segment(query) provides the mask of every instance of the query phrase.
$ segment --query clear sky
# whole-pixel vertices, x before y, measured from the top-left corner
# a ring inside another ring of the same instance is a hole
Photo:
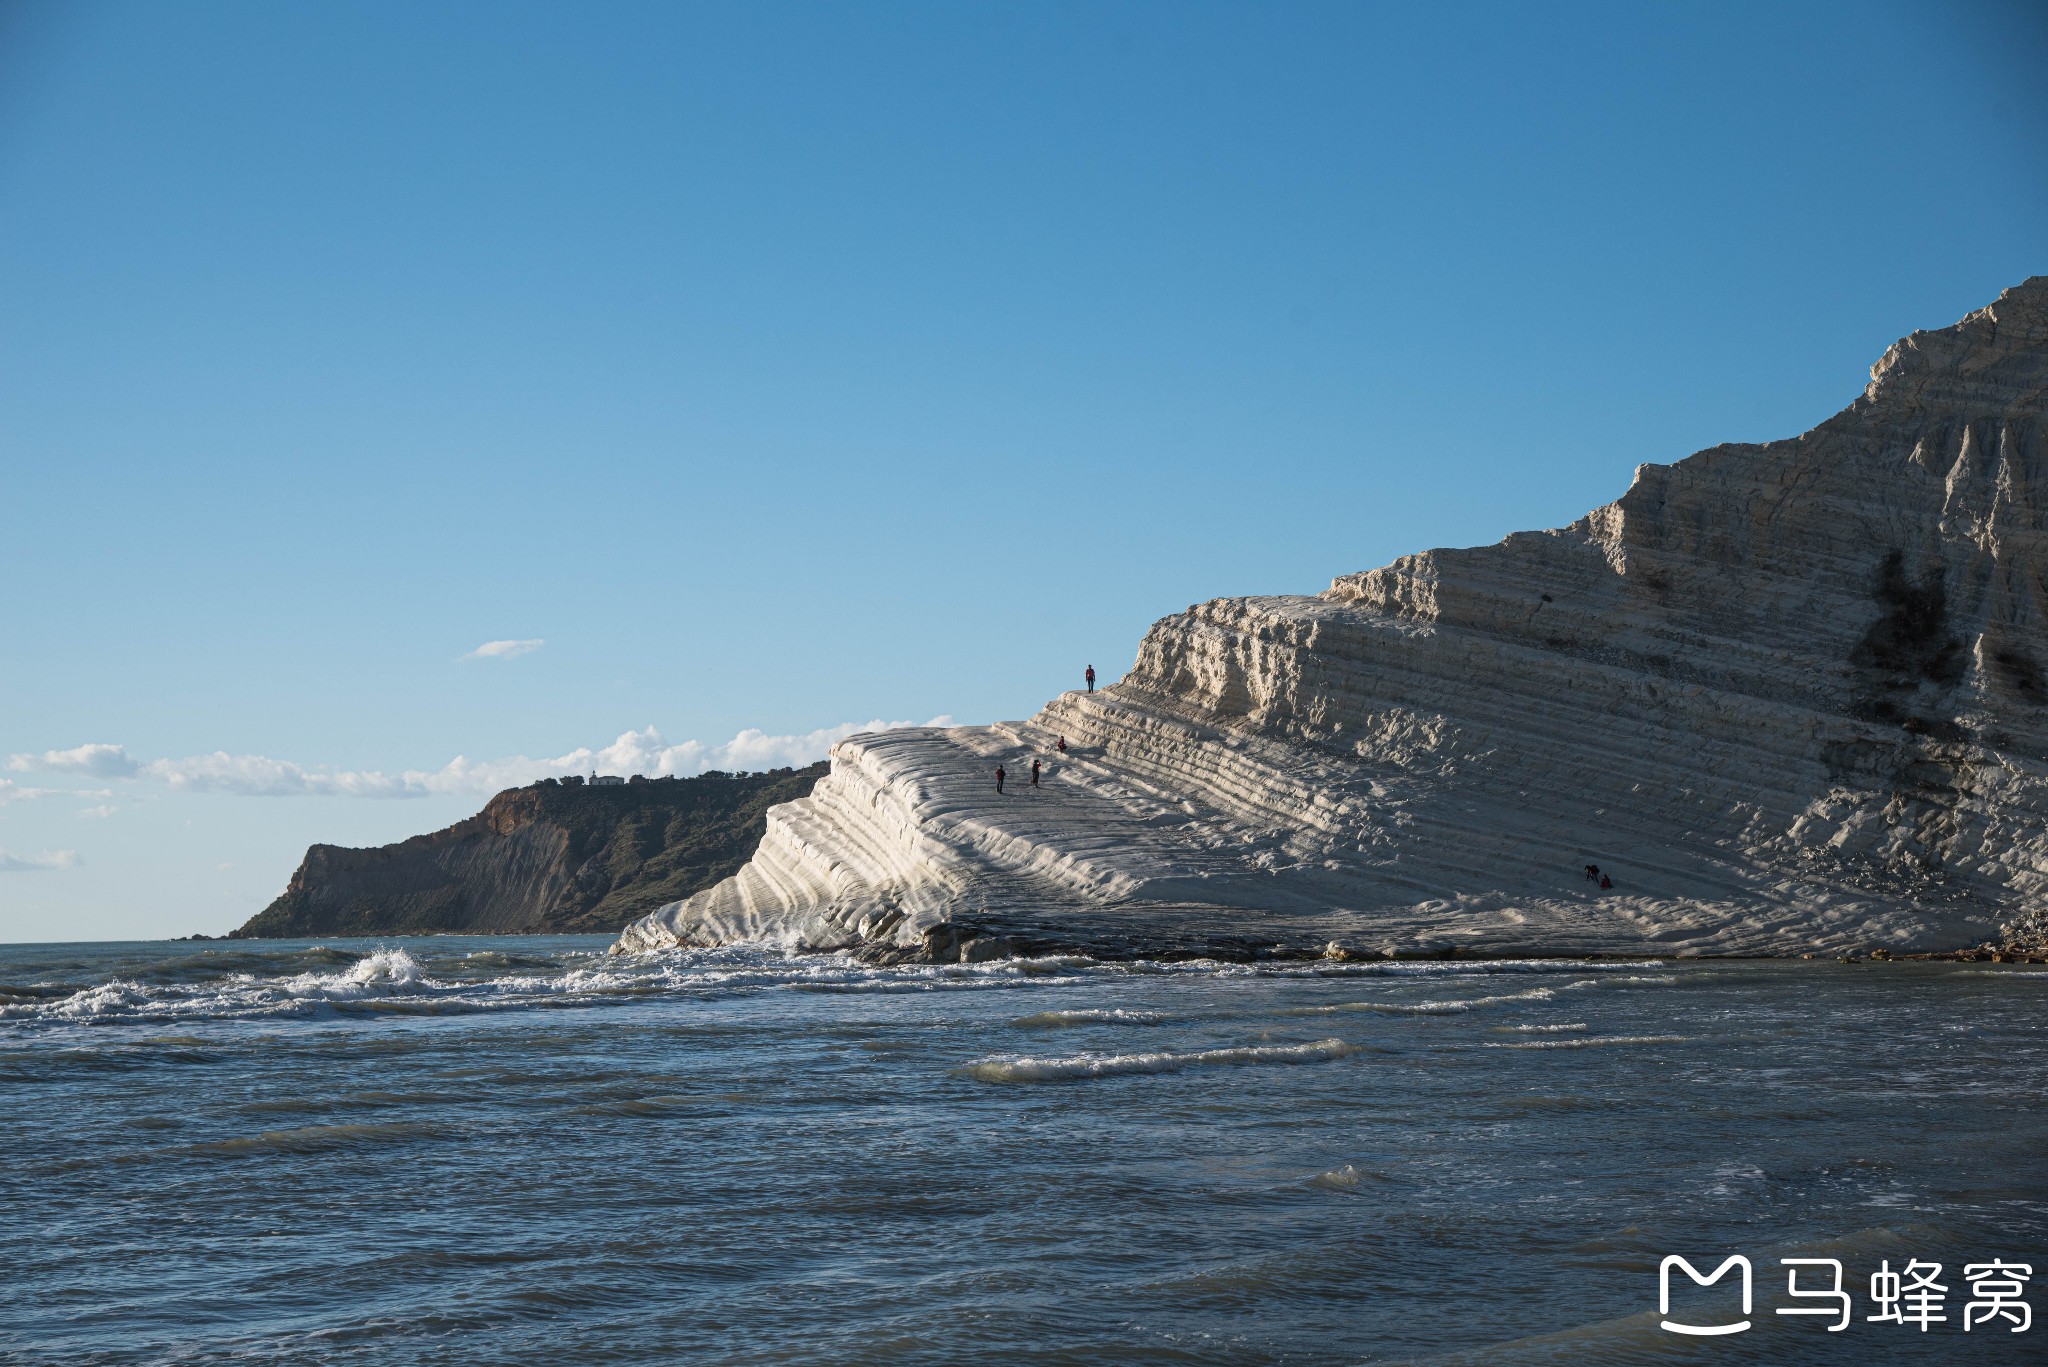
[[[753,767],[817,754],[833,728],[876,720],[1019,718],[1094,665],[1114,679],[1153,619],[1213,595],[1306,591],[1406,552],[1567,522],[1622,492],[1636,463],[1803,430],[1846,404],[1896,336],[1952,321],[2048,263],[2048,24],[2038,3],[1595,5],[1162,4],[195,3],[0,4],[0,940],[85,939],[226,931],[279,891],[309,843],[375,844],[446,825],[502,784],[568,768]]]

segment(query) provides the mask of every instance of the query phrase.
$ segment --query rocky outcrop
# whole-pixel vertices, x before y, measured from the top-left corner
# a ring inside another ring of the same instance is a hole
[[[1992,941],[2048,887],[2048,280],[2038,276],[1953,327],[1908,336],[1877,362],[1862,398],[1804,436],[1640,467],[1623,497],[1565,528],[1512,535],[1494,547],[1431,551],[1337,580],[1320,596],[1219,599],[1163,619],[1148,632],[1130,676],[1104,692],[1064,694],[1029,722],[854,737],[835,748],[831,773],[808,799],[771,810],[760,850],[732,879],[629,925],[621,949],[757,939],[952,959],[1057,946],[1106,953],[1671,953],[1934,950]],[[1046,767],[1040,788],[1022,781],[1034,756]],[[998,797],[990,773],[1000,761],[1012,780]]]
[[[766,809],[807,795],[827,766],[804,769],[591,786],[550,780],[497,794],[480,814],[441,831],[372,850],[313,845],[281,896],[232,935],[236,938],[457,932],[500,933],[613,933],[635,915],[716,884],[741,866],[760,840]]]

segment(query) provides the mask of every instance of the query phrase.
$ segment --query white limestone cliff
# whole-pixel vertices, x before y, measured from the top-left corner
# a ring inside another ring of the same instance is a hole
[[[629,925],[621,950],[754,940],[967,958],[1060,947],[1103,953],[1421,952],[1746,954],[1959,948],[1995,936],[1998,925],[2048,897],[2048,277],[2035,277],[1953,327],[1908,336],[1878,361],[1863,397],[1804,436],[1640,467],[1624,496],[1569,526],[1474,549],[1431,551],[1337,580],[1320,596],[1218,599],[1157,622],[1126,679],[1100,693],[1066,693],[1028,722],[859,736],[842,743],[812,796],[771,810],[760,850],[735,878]],[[1614,879],[1606,893],[1583,876],[1590,862]],[[999,797],[991,773],[1000,761],[1012,778]]]

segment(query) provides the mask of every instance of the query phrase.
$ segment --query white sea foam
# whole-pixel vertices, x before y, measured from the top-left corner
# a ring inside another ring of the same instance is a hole
[[[1516,1032],[1539,1033],[1557,1033],[1586,1031],[1589,1027],[1587,1023],[1527,1023],[1494,1027],[1496,1030]]]
[[[1024,1028],[1059,1028],[1100,1024],[1133,1025],[1152,1025],[1165,1023],[1169,1018],[1159,1013],[1119,1008],[1102,1009],[1081,1009],[1048,1011],[1017,1018],[1010,1023],[1014,1026]]]
[[[960,1071],[981,1081],[1001,1083],[1075,1080],[1125,1074],[1152,1074],[1176,1072],[1189,1068],[1267,1064],[1298,1064],[1333,1060],[1357,1051],[1358,1046],[1333,1038],[1303,1044],[1283,1046],[1239,1046],[1188,1052],[1161,1051],[1110,1055],[1091,1054],[1044,1058],[1011,1056],[985,1059]]]
[[[1524,1050],[1561,1049],[1613,1046],[1675,1044],[1691,1042],[1691,1037],[1674,1035],[1641,1035],[1637,1036],[1614,1036],[1490,1043],[1481,1046],[1486,1048]]]
[[[339,972],[327,974],[302,974],[288,980],[281,986],[293,997],[304,999],[350,1000],[409,988],[441,986],[427,979],[421,967],[406,950],[381,948]],[[248,975],[237,975],[237,981],[252,983],[259,981]]]
[[[4,1014],[10,1018],[45,1016],[57,1019],[76,1020],[128,1013],[145,1007],[151,1002],[151,990],[139,983],[117,979],[76,993],[69,997],[52,1002],[5,1009]]]
[[[1358,1192],[1367,1181],[1382,1182],[1391,1180],[1384,1174],[1361,1169],[1354,1164],[1347,1163],[1338,1168],[1322,1172],[1307,1180],[1309,1185],[1347,1193]]]
[[[1659,960],[1597,961],[1561,959],[1509,959],[1505,960],[1401,960],[1337,962],[1321,960],[1301,962],[1248,965],[1209,964],[1210,969],[1231,969],[1261,976],[1358,977],[1477,977],[1517,974],[1604,974],[1670,970],[1667,964]]]
[[[0,998],[0,1020],[90,1021],[264,1018],[359,1012],[440,1014],[509,1009],[568,999],[598,1004],[667,994],[772,990],[920,992],[987,987],[1050,986],[1085,981],[1064,961],[1010,961],[980,965],[912,965],[878,969],[843,955],[791,955],[752,947],[625,958],[591,953],[566,954],[552,969],[545,958],[516,958],[485,951],[423,964],[408,949],[383,947],[359,957],[321,947],[269,954],[284,972],[223,971],[205,976],[203,959],[189,981],[145,982],[123,977],[61,995],[18,994]],[[292,972],[309,961],[318,967]],[[492,972],[517,966],[525,972]]]
[[[1344,1002],[1292,1009],[1284,1014],[1309,1015],[1364,1011],[1391,1014],[1460,1014],[1484,1007],[1512,1002],[1548,1000],[1556,995],[1554,988],[1540,987],[1514,993],[1497,994],[1468,998],[1433,999],[1416,1002],[1397,1002],[1380,1000]]]
[[[860,993],[919,992],[1068,985],[1103,976],[1106,967],[1072,959],[1012,960],[976,965],[870,966],[845,955],[797,955],[755,946],[624,957],[576,951],[555,961],[483,951],[440,959],[416,944],[412,949],[383,947],[361,956],[327,948],[235,952],[212,961],[204,952],[181,967],[184,980],[144,981],[126,976],[68,992],[43,990],[0,994],[0,1021],[91,1022],[279,1018],[358,1013],[451,1014],[519,1008],[550,1002],[582,1002],[594,1005],[665,995],[785,990]],[[276,964],[273,972],[243,971],[252,960]]]
[[[1011,959],[978,964],[867,965],[846,954],[799,954],[773,945],[723,947],[614,957],[594,951],[513,956],[499,949],[437,954],[431,943],[379,948],[367,955],[327,946],[178,951],[176,958],[77,989],[46,984],[0,994],[0,1021],[90,1024],[122,1021],[297,1018],[348,1014],[459,1014],[568,1003],[597,1005],[672,995],[750,993],[763,990],[885,995],[1068,986],[1163,977],[1374,978],[1453,984],[1502,974],[1581,974],[1579,981],[1527,991],[1441,1000],[1344,1004],[1327,1010],[1368,1010],[1395,1014],[1456,1014],[1496,1003],[1538,999],[1600,972],[1609,981],[1663,981],[1640,974],[1656,962],[1600,964],[1561,960],[1242,965],[1214,961],[1108,963],[1073,956]],[[1022,1018],[1035,1026],[1150,1025],[1172,1017],[1148,1011],[1071,1008]],[[1635,975],[1610,976],[1608,970],[1631,969]]]
[[[1561,985],[1559,990],[1573,990],[1596,986],[1643,985],[1666,986],[1678,980],[1668,973],[1653,975],[1622,975],[1585,978],[1575,982]]]

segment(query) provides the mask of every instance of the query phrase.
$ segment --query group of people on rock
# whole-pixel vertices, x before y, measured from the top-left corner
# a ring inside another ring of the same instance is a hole
[[[1031,765],[1029,782],[1031,786],[1036,787],[1040,785],[1040,776],[1041,770],[1040,761],[1034,758]],[[1005,768],[999,764],[995,769],[996,789],[999,795],[1003,793],[1007,776]]]
[[[1040,787],[1041,763],[1037,758],[1033,758],[1030,769],[1029,784],[1033,787]],[[995,770],[996,788],[999,795],[1003,793],[1007,776],[1006,769],[999,763]],[[1065,754],[1066,744],[1063,736],[1057,739],[1056,747],[1060,753]]]
[[[1596,883],[1600,891],[1610,891],[1614,887],[1611,877],[1602,871],[1597,864],[1587,863],[1584,867],[1584,876],[1587,881]],[[1040,787],[1041,763],[1036,757],[1031,762],[1029,784],[1033,787]],[[999,795],[1004,793],[1007,776],[1006,769],[999,763],[995,770],[996,791]],[[1092,664],[1087,667],[1084,676],[1088,691],[1093,693],[1096,676]],[[1054,746],[1060,754],[1064,755],[1068,749],[1064,736],[1058,736]]]
[[[1040,761],[1034,757],[1031,763],[1029,783],[1032,787],[1040,787],[1041,767]],[[996,791],[1000,795],[1004,793],[1007,776],[1006,769],[999,763],[995,770]],[[1086,669],[1084,676],[1088,692],[1093,693],[1096,677],[1095,671],[1091,663]],[[1063,756],[1067,751],[1067,744],[1063,736],[1058,736],[1055,743],[1056,750]]]
[[[1587,863],[1584,867],[1584,876],[1587,881],[1596,883],[1600,891],[1611,891],[1614,885],[1610,876],[1601,870],[1597,864]],[[1029,784],[1033,787],[1040,787],[1041,763],[1036,757],[1031,762]],[[996,790],[999,795],[1004,792],[1007,778],[1006,769],[999,763],[995,770]],[[1094,692],[1095,672],[1092,664],[1087,667],[1084,676],[1089,693]],[[1064,736],[1058,736],[1055,743],[1056,750],[1063,756],[1068,749]]]

